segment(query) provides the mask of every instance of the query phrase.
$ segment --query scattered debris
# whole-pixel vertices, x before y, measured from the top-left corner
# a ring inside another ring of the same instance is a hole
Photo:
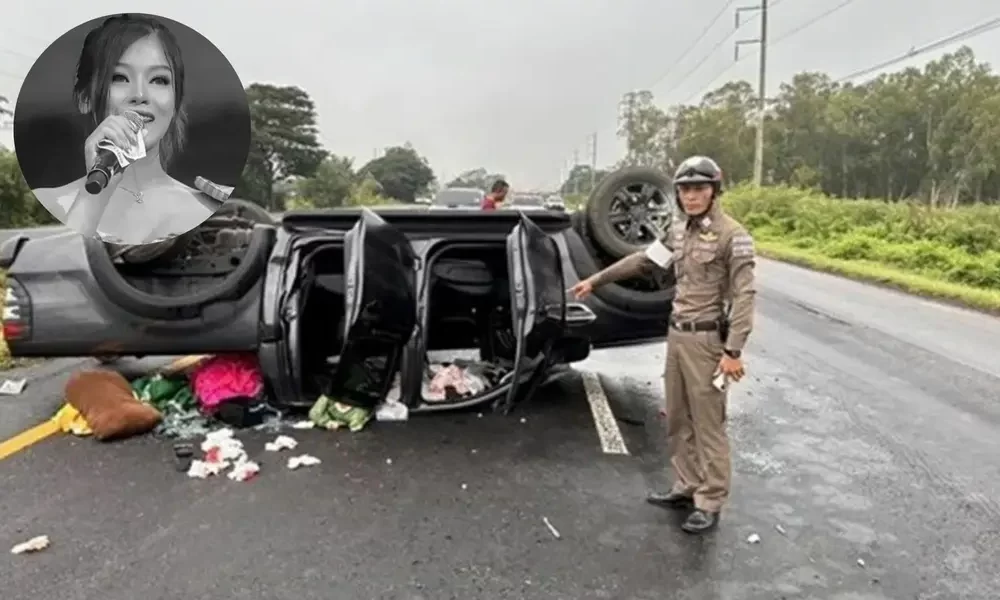
[[[345,426],[352,432],[357,432],[364,428],[373,416],[373,411],[364,408],[343,403],[334,400],[325,395],[321,395],[309,411],[309,417],[312,422],[319,427],[331,430],[335,430]]]
[[[748,543],[752,544],[756,544],[760,543],[761,539],[759,535],[757,533],[753,533],[748,536],[747,541]]]
[[[226,465],[219,463],[212,463],[201,460],[193,460],[187,472],[187,475],[192,478],[206,479],[210,476],[218,475]]]
[[[237,461],[228,475],[229,479],[236,481],[243,482],[248,481],[255,477],[260,472],[260,465],[244,458]]]
[[[556,539],[561,539],[561,535],[558,530],[554,527],[547,517],[542,517],[544,523],[552,534]]]
[[[280,435],[272,442],[265,443],[265,451],[276,452],[286,449],[293,449],[297,447],[298,443],[296,440],[288,436]]]
[[[176,467],[179,472],[188,472],[193,462],[194,448],[192,444],[184,442],[177,443],[173,446]]]
[[[858,566],[864,568],[866,565],[865,561],[861,558],[858,558],[857,561]]]
[[[208,433],[200,447],[204,454],[204,460],[193,460],[187,472],[188,476],[202,479],[219,474],[227,468],[232,467],[228,477],[235,481],[247,481],[255,476],[259,472],[260,468],[258,464],[249,460],[241,442],[233,437],[233,431],[227,428]]]
[[[387,458],[386,460],[386,464],[389,465],[393,464],[392,463],[392,459],[391,458]]]
[[[11,549],[11,553],[16,555],[41,551],[49,547],[50,543],[49,537],[46,535],[40,535],[42,536],[37,536],[25,542],[18,544]]]
[[[84,417],[75,407],[67,403],[60,408],[52,418],[52,420],[59,428],[64,433],[69,433],[81,437],[92,435],[92,430]]]
[[[302,466],[314,466],[319,464],[322,462],[319,458],[306,454],[289,458],[287,465],[288,469],[294,470]]]
[[[523,417],[520,419],[520,423],[524,424],[525,423],[527,422],[527,419]]]
[[[776,531],[783,535],[787,535],[787,533],[783,526],[780,524],[776,524],[775,527]]]
[[[377,407],[376,412],[376,420],[386,422],[398,422],[408,420],[408,407],[400,401],[386,401]]]
[[[0,383],[0,395],[20,395],[26,385],[27,381],[26,379],[19,379],[15,380],[9,379],[5,379],[1,385]]]
[[[468,485],[466,483],[462,483],[461,485],[461,489],[463,490],[467,490],[468,489]]]
[[[303,430],[312,429],[316,426],[312,421],[308,420],[301,421],[297,421],[291,425],[292,428],[298,430]]]

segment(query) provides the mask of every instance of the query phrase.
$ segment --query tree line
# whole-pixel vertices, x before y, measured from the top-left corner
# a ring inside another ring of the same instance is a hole
[[[802,72],[783,84],[774,98],[767,99],[765,117],[764,183],[813,188],[835,197],[919,200],[936,207],[983,202],[996,203],[1000,197],[1000,76],[988,64],[977,61],[971,48],[965,47],[922,66],[884,74],[862,84],[839,82],[821,72]],[[753,84],[735,80],[707,93],[697,105],[658,107],[648,89],[624,94],[618,135],[626,141],[625,164],[644,164],[669,170],[687,154],[707,154],[717,158],[731,184],[752,178],[756,129],[757,99]]]
[[[318,117],[314,102],[305,90],[295,86],[278,86],[255,83],[246,88],[251,120],[251,145],[246,163],[233,196],[255,202],[273,211],[304,207],[327,208],[348,204],[388,202],[413,202],[433,188],[436,177],[426,158],[420,155],[409,143],[385,149],[380,155],[357,168],[352,158],[335,155],[322,146],[317,125]],[[0,228],[17,228],[59,223],[35,199],[22,175],[14,152],[0,148]],[[5,98],[0,96],[0,117],[11,115]]]

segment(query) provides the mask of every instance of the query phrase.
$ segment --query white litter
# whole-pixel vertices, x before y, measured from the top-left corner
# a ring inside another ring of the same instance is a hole
[[[288,468],[293,470],[297,469],[301,466],[314,466],[320,464],[321,460],[318,458],[307,454],[289,458],[287,465]]]
[[[50,544],[49,538],[45,534],[40,536],[37,536],[25,542],[16,545],[11,549],[11,553],[17,555],[27,553],[37,552],[46,549]]]
[[[461,484],[461,489],[466,490],[468,489],[468,485],[464,483]]]
[[[388,401],[379,405],[376,410],[376,420],[384,422],[399,422],[408,420],[408,407],[400,401]]]
[[[0,395],[19,395],[23,390],[26,385],[27,381],[26,379],[20,379],[16,380],[6,379],[0,386]]]
[[[393,464],[392,463],[392,459],[391,458],[387,458],[386,460],[386,464],[389,465]]]
[[[225,428],[207,434],[205,439],[201,445],[202,451],[206,453],[207,459],[210,462],[220,461],[225,462],[235,462],[246,457],[246,453],[241,442],[233,437],[233,430]]]
[[[205,479],[210,476],[218,475],[227,465],[221,462],[210,462],[199,460],[193,460],[186,474],[192,478]]]
[[[193,460],[187,473],[188,477],[204,479],[211,476],[219,475],[223,470],[232,467],[228,477],[235,481],[246,481],[254,477],[260,470],[259,464],[249,460],[241,441],[234,438],[232,429],[224,428],[207,434],[201,445],[201,450],[205,453],[204,460]]]
[[[312,421],[306,420],[302,420],[304,421],[299,421],[292,424],[291,427],[294,429],[301,430],[312,429],[316,426]]]
[[[775,528],[780,534],[784,535],[788,534],[787,533],[783,526],[779,524],[775,524]]]
[[[860,558],[857,559],[857,564],[861,567],[865,567],[866,564],[864,560]]]
[[[260,466],[255,462],[247,460],[239,460],[236,463],[228,474],[228,478],[234,481],[244,482],[250,480],[260,472]]]
[[[280,435],[272,442],[265,443],[265,451],[277,452],[286,449],[293,449],[297,447],[298,443],[296,440],[288,436]]]
[[[559,532],[552,524],[547,517],[543,517],[543,521],[549,530],[556,539],[562,538]]]
[[[755,544],[760,543],[761,539],[759,535],[757,533],[753,533],[747,538],[747,542],[751,544]]]

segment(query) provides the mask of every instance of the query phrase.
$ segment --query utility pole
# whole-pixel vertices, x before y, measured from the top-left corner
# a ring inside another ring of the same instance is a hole
[[[597,155],[597,131],[592,134],[591,176],[590,179],[590,190],[592,193],[596,186]]]
[[[573,181],[573,186],[574,194],[579,194],[579,178],[577,177],[578,171],[577,167],[579,164],[579,148],[574,149],[573,160],[573,164],[571,168],[570,175]]]
[[[758,84],[758,107],[754,164],[754,184],[759,187],[762,182],[763,168],[764,125],[765,121],[766,97],[766,88],[768,24],[768,0],[760,0],[760,5],[748,7],[738,8],[735,14],[735,23],[737,30],[740,25],[740,13],[760,10],[761,22],[759,38],[755,39],[737,41],[734,50],[734,60],[739,60],[739,50],[742,45],[753,44],[758,44],[760,50]]]

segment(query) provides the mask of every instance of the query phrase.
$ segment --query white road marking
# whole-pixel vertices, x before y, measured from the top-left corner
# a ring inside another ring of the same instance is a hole
[[[607,454],[613,454],[628,455],[629,453],[621,432],[599,379],[597,375],[591,372],[582,372],[582,379],[585,391],[594,419],[596,428],[601,444],[603,452]]]

